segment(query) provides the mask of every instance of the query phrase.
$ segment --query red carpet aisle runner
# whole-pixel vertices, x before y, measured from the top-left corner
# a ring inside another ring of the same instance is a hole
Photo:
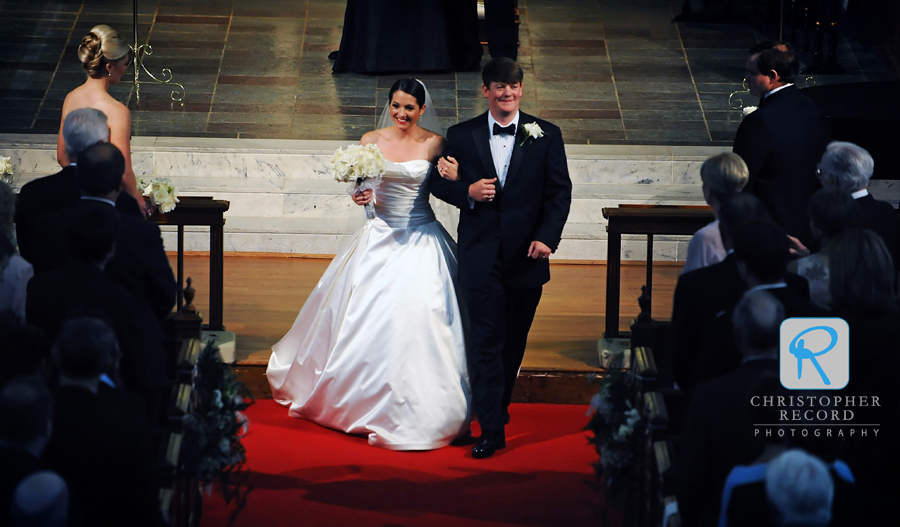
[[[594,486],[593,463],[598,457],[582,429],[588,421],[586,406],[536,404],[516,404],[511,407],[511,423],[507,428],[507,448],[488,460],[473,460],[470,447],[449,447],[429,452],[395,452],[369,446],[365,438],[350,436],[287,416],[287,409],[270,400],[260,400],[248,410],[252,430],[245,440],[253,490],[236,526],[425,526],[432,527],[567,526],[599,526],[596,510],[601,501]],[[205,499],[202,527],[226,525],[231,509],[217,496]]]

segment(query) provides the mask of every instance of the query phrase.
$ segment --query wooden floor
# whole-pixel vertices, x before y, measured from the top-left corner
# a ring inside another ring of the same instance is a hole
[[[237,356],[240,363],[250,365],[267,363],[271,348],[290,328],[298,312],[328,265],[331,259],[260,255],[245,255],[237,253],[225,256],[224,322],[227,330],[237,333]],[[600,368],[596,344],[603,334],[605,307],[606,265],[551,264],[552,280],[546,285],[529,338],[523,368],[563,371],[594,371]],[[666,319],[670,318],[673,292],[681,264],[657,263],[654,267],[654,289],[652,310],[655,318]],[[620,327],[627,329],[629,321],[639,313],[637,298],[645,281],[646,267],[641,263],[623,265]],[[208,310],[208,259],[203,256],[188,255],[185,260],[185,275],[193,278],[197,293],[194,304],[202,313]],[[170,256],[174,269],[174,257]]]

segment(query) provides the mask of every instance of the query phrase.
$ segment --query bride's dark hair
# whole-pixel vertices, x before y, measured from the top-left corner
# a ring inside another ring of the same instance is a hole
[[[395,82],[389,92],[389,101],[391,101],[395,92],[400,91],[413,96],[416,100],[419,106],[422,107],[425,103],[426,92],[424,86],[417,80],[413,78],[407,78],[405,79],[400,79]]]

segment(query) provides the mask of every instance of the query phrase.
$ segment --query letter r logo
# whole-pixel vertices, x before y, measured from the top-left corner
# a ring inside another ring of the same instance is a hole
[[[849,381],[849,325],[841,318],[790,318],[783,322],[780,329],[780,379],[785,388],[797,390],[811,389],[828,390],[838,390],[844,388]]]

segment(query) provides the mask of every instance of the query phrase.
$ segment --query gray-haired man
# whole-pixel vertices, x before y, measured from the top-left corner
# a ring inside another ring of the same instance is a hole
[[[78,203],[81,195],[76,177],[76,164],[73,163],[55,174],[34,180],[23,186],[17,199],[15,215],[17,240],[22,257],[33,263],[36,239],[34,230],[35,220],[41,215],[66,208]],[[63,136],[67,153],[71,159],[75,159],[81,151],[91,145],[109,140],[109,129],[106,115],[99,110],[88,108],[73,111],[67,116],[63,126]],[[122,193],[115,204],[120,212],[142,218],[137,202],[127,193]]]
[[[817,167],[817,174],[823,186],[827,188],[840,188],[851,194],[860,208],[862,219],[861,227],[871,229],[882,238],[889,250],[896,266],[898,265],[898,250],[900,243],[900,229],[897,212],[890,203],[877,200],[868,192],[867,187],[874,170],[874,160],[868,151],[857,145],[849,142],[833,141],[827,147]]]

